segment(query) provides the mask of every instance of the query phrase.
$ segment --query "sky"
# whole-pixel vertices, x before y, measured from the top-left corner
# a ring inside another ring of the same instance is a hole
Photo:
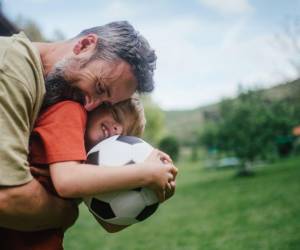
[[[11,21],[15,21],[18,15],[34,20],[38,23],[46,37],[51,38],[55,30],[59,29],[67,38],[71,38],[86,28],[99,25],[118,20],[128,20],[142,35],[146,37],[156,52],[158,58],[155,76],[156,87],[152,98],[165,110],[191,109],[216,102],[223,98],[235,96],[239,85],[249,88],[258,86],[267,87],[298,77],[288,60],[292,53],[280,43],[277,35],[280,34],[284,41],[284,25],[295,18],[299,18],[300,0],[154,0],[149,1],[141,0],[111,0],[107,1],[97,0],[2,0],[3,11]]]

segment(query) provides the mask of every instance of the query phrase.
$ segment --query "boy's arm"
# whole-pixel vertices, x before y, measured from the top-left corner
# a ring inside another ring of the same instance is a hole
[[[59,195],[66,198],[84,197],[102,193],[126,189],[130,189],[143,186],[147,186],[155,191],[158,197],[161,202],[165,200],[166,191],[174,188],[170,183],[175,179],[177,169],[171,164],[164,164],[159,161],[155,161],[151,160],[151,161],[119,167],[111,167],[83,164],[73,161],[50,164],[50,171],[52,180],[55,188]],[[153,154],[157,153],[154,149]]]
[[[20,186],[0,188],[0,226],[21,231],[34,231],[52,228],[63,228],[65,229],[69,227],[74,223],[78,216],[78,208],[73,202],[64,200],[56,197],[48,193],[39,182],[34,179],[26,184]]]

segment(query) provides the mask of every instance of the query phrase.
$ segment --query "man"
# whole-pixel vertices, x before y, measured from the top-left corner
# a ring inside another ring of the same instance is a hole
[[[0,38],[0,124],[2,132],[0,136],[0,226],[25,231],[38,230],[59,227],[66,228],[73,224],[77,216],[77,208],[72,202],[61,200],[47,193],[43,188],[30,174],[27,158],[29,136],[38,113],[42,105],[45,107],[65,99],[74,99],[80,101],[87,110],[91,110],[104,102],[115,103],[129,98],[135,90],[139,92],[149,92],[153,90],[153,74],[156,58],[154,51],[150,48],[146,40],[136,32],[128,22],[114,22],[109,24],[82,31],[79,35],[70,40],[56,43],[32,43],[22,34],[7,38]]]

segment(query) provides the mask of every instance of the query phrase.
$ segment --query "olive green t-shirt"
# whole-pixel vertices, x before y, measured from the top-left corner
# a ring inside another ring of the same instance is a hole
[[[0,37],[0,186],[11,186],[23,184],[30,181],[32,177],[29,170],[28,158],[29,148],[29,137],[41,106],[45,92],[45,87],[43,75],[42,65],[39,52],[36,48],[23,33],[7,37]]]

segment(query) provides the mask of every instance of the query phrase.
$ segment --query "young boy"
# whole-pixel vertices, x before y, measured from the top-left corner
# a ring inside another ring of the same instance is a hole
[[[89,113],[88,118],[86,113],[80,104],[70,101],[61,102],[50,107],[43,112],[37,121],[31,138],[30,149],[30,163],[43,169],[50,168],[51,181],[45,176],[38,177],[50,192],[65,198],[76,198],[99,193],[132,188],[140,186],[148,186],[156,191],[162,187],[169,188],[176,175],[176,168],[172,165],[154,164],[152,160],[156,158],[157,150],[153,154],[152,159],[147,163],[132,165],[125,168],[121,167],[113,168],[83,164],[81,164],[86,158],[86,152],[99,141],[116,134],[122,134],[140,136],[144,130],[145,121],[142,107],[135,97],[111,107],[102,106]],[[0,249],[23,250],[55,250],[62,249],[63,231],[54,229],[37,232],[28,233],[6,230],[0,232],[4,239],[0,244]],[[99,221],[106,230],[110,232],[118,231],[124,228]],[[168,160],[167,156],[162,157]]]

